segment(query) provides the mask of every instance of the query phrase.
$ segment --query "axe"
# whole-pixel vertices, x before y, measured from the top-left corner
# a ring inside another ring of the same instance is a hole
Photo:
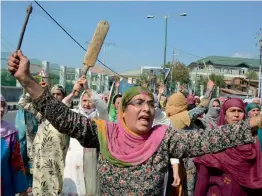
[[[98,24],[91,41],[86,52],[85,56],[83,61],[84,67],[81,78],[86,78],[86,74],[89,69],[89,68],[94,66],[100,51],[106,36],[109,29],[109,23],[106,21],[100,21]],[[78,96],[80,92],[76,91],[74,92],[74,96]]]

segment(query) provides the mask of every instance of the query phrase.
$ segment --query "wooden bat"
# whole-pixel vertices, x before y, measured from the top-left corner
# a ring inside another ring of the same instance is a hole
[[[106,36],[109,29],[109,23],[106,21],[100,21],[98,24],[91,41],[86,52],[83,62],[84,66],[84,69],[82,73],[82,77],[80,78],[86,78],[86,74],[89,68],[94,66],[96,62],[97,58],[99,54],[104,41]],[[74,95],[77,96],[78,96],[79,92],[75,90]]]

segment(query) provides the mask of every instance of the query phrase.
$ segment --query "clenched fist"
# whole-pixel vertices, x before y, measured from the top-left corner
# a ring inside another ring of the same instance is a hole
[[[27,57],[23,55],[22,51],[21,50],[17,50],[19,51],[12,53],[8,60],[8,70],[15,78],[19,80],[24,78],[30,76],[30,63]]]

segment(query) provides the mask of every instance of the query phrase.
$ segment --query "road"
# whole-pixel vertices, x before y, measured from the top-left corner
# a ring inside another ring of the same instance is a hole
[[[15,125],[15,119],[17,110],[11,110],[13,111],[8,111],[7,115],[6,113],[3,119],[9,122],[14,125]]]

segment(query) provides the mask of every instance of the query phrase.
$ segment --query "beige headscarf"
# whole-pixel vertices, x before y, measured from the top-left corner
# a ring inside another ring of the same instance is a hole
[[[167,102],[166,109],[167,116],[168,116],[170,120],[173,127],[174,128],[179,130],[183,129],[187,126],[189,126],[191,122],[190,117],[187,110],[188,105],[185,97],[181,92],[177,92],[179,93],[175,93],[169,97]]]

